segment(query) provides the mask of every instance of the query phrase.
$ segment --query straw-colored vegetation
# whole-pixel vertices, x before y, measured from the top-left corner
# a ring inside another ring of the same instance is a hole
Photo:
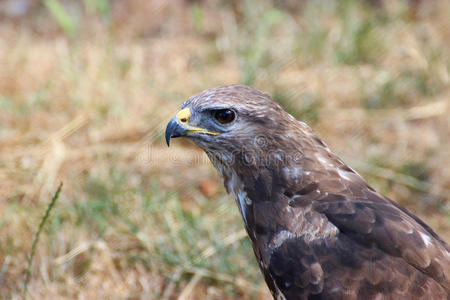
[[[28,290],[28,299],[269,299],[234,201],[226,194],[219,178],[202,152],[187,142],[175,140],[168,150],[162,136],[165,125],[186,98],[206,88],[231,83],[246,83],[269,93],[296,117],[308,122],[342,158],[358,171],[376,188],[420,216],[448,241],[450,237],[450,119],[450,1],[373,1],[170,1],[146,0],[22,1],[4,0],[0,5],[0,299],[20,299],[33,238],[48,204],[60,181],[64,181],[64,187],[41,234],[34,258]]]

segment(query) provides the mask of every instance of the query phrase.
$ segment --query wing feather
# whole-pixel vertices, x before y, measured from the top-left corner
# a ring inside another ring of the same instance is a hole
[[[275,284],[287,299],[305,299],[315,297],[326,299],[352,298],[359,299],[375,299],[382,296],[387,299],[396,299],[400,298],[417,299],[425,297],[440,299],[448,299],[450,291],[450,257],[447,244],[429,227],[420,219],[394,202],[376,192],[357,174],[347,175],[345,180],[337,176],[332,176],[328,173],[313,176],[297,190],[291,183],[283,194],[289,197],[288,205],[294,209],[305,210],[310,209],[324,218],[338,228],[338,234],[333,238],[316,239],[309,242],[302,236],[287,240],[274,251],[271,257],[268,272],[272,272]],[[314,268],[316,276],[312,276]]]

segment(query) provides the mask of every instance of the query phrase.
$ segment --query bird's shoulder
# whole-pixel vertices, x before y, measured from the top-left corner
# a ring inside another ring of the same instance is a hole
[[[351,256],[349,261],[357,265],[359,272],[363,272],[367,276],[378,276],[371,273],[380,271],[388,272],[398,281],[405,277],[398,272],[407,271],[418,278],[408,278],[408,280],[420,280],[419,276],[424,276],[450,292],[450,261],[449,246],[428,226],[421,219],[371,188],[357,173],[339,161],[328,169],[326,167],[301,175],[299,180],[299,172],[289,171],[291,178],[285,176],[284,193],[289,199],[289,206],[295,209],[309,209],[317,213],[328,222],[337,228],[337,233],[332,239],[324,237],[323,241],[316,240],[309,246],[304,239],[291,240],[270,260],[274,262],[297,251],[309,251],[315,255],[322,252],[328,263],[339,268],[336,264],[345,266],[345,259]],[[364,267],[370,261],[371,271]],[[325,258],[315,257],[317,263]],[[294,270],[302,270],[302,266],[296,266]],[[330,272],[323,269],[324,273]],[[303,258],[303,254],[298,256]]]
[[[369,247],[361,245],[344,234],[339,233],[335,240],[315,240],[311,243],[307,243],[301,238],[289,239],[273,252],[266,272],[286,299],[403,299],[447,299],[448,291],[436,281],[411,265],[404,262],[402,258],[389,255],[374,245]]]

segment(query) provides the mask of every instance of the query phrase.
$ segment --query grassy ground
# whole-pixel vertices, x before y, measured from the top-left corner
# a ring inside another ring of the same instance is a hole
[[[28,288],[30,299],[270,299],[257,267],[234,201],[226,194],[219,178],[204,155],[189,143],[177,140],[167,150],[162,136],[165,125],[186,98],[206,88],[231,83],[246,83],[269,93],[296,117],[308,122],[342,158],[361,173],[373,186],[419,215],[449,242],[450,238],[450,140],[450,5],[448,1],[427,1],[415,6],[403,1],[300,1],[179,1],[135,0],[121,1],[96,0],[76,1],[7,1],[0,2],[0,299],[21,299],[28,254],[41,217],[60,181],[64,181],[64,187],[39,241]]]

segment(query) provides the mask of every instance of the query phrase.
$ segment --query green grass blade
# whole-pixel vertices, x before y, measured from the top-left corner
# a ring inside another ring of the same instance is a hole
[[[50,213],[59,197],[63,184],[62,182],[61,182],[46,210],[44,215],[40,223],[37,231],[34,237],[32,244],[31,252],[28,259],[28,265],[26,271],[23,291],[24,289],[24,299],[26,299],[27,293],[27,289],[30,278],[33,259],[35,254],[38,241],[41,233],[45,224],[49,218]]]
[[[66,34],[70,35],[74,33],[75,33],[76,27],[76,23],[74,19],[57,0],[45,0],[45,4],[47,8],[53,17]]]

